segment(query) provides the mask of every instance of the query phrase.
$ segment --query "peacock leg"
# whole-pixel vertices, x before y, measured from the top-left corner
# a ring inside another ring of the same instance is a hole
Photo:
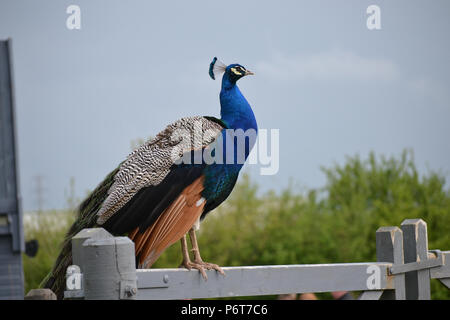
[[[186,233],[181,239],[181,248],[182,252],[183,260],[180,266],[180,267],[184,267],[190,270],[191,268],[190,263],[191,263],[189,254],[187,246]]]
[[[219,272],[220,274],[225,275],[225,274],[221,267],[216,264],[204,262],[201,257],[196,237],[195,230],[194,228],[191,228],[189,232],[191,242],[192,246],[192,250],[194,253],[194,263],[200,265],[204,268],[208,270],[214,269],[215,270]],[[205,272],[204,278],[207,279],[207,277],[205,278],[206,274]]]
[[[207,276],[204,267],[200,264],[191,261],[190,258],[188,249],[187,244],[186,233],[181,239],[181,248],[182,252],[183,260],[179,267],[183,267],[189,270],[193,269],[191,268],[197,269],[199,270],[205,280],[207,280]]]

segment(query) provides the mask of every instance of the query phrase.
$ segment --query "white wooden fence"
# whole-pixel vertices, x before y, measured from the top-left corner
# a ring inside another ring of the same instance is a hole
[[[381,227],[376,232],[377,262],[292,265],[229,267],[222,268],[227,275],[223,276],[213,270],[207,271],[208,278],[206,282],[197,270],[173,269],[135,269],[134,243],[126,237],[114,237],[101,228],[83,230],[72,239],[74,266],[68,267],[66,299],[175,299],[250,296],[295,293],[343,291],[363,291],[358,299],[430,299],[430,279],[438,279],[450,289],[450,251],[428,250],[427,225],[422,219],[407,219],[399,227]]]

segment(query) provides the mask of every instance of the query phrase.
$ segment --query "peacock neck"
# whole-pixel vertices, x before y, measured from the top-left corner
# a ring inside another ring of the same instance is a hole
[[[249,129],[253,129],[257,131],[257,125],[255,117],[250,105],[241,92],[235,82],[231,82],[228,78],[224,77],[222,81],[222,88],[220,93],[221,113],[221,118],[227,125],[230,129],[242,129],[245,131]]]

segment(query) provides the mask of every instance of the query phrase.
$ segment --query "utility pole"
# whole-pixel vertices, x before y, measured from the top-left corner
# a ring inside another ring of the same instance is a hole
[[[44,177],[41,175],[37,175],[33,177],[34,183],[34,193],[37,206],[37,210],[39,214],[43,212],[45,197],[44,198],[45,193],[44,182]]]

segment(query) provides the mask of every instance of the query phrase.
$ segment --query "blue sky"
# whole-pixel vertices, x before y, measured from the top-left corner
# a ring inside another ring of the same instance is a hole
[[[212,81],[207,74],[208,64],[215,55],[226,63],[238,62],[255,72],[255,76],[242,79],[239,86],[253,108],[260,128],[280,129],[280,170],[275,176],[260,176],[254,167],[246,168],[265,190],[286,187],[290,179],[301,187],[321,187],[326,181],[320,167],[344,162],[347,155],[359,154],[364,158],[372,150],[378,154],[397,155],[405,148],[413,148],[419,171],[439,170],[448,177],[450,170],[450,92],[450,39],[450,3],[446,1],[225,1],[48,1],[0,0],[0,38],[13,38],[20,178],[24,210],[36,209],[35,176],[43,176],[44,208],[64,208],[70,177],[75,177],[77,196],[82,197],[102,180],[106,174],[129,154],[131,140],[154,135],[174,120],[191,115],[219,115],[220,81]],[[66,29],[67,8],[72,3],[81,8],[81,30]],[[368,30],[366,8],[374,3],[381,8],[381,30]]]

